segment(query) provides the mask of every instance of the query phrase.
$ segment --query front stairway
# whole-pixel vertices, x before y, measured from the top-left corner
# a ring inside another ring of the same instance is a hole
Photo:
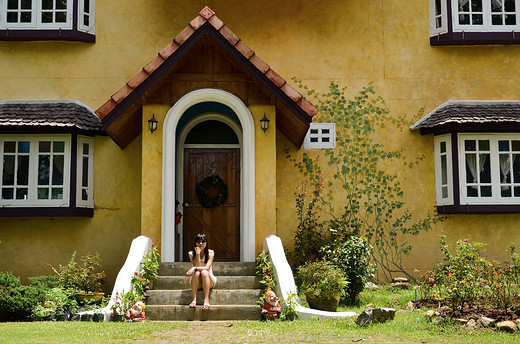
[[[186,271],[191,267],[191,263],[161,263],[159,270],[159,276],[152,289],[148,291],[148,297],[146,301],[146,315],[148,320],[173,321],[216,320],[260,320],[260,310],[256,303],[261,293],[261,286],[258,278],[255,274],[255,263],[231,262],[213,262],[213,271],[218,280],[215,288],[210,291],[211,310],[202,310],[203,298],[203,293],[200,289],[197,295],[197,307],[193,309],[188,306],[192,299],[189,278],[185,276]]]

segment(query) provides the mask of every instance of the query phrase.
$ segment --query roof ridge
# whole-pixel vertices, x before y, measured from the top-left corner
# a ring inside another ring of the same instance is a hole
[[[210,7],[205,6],[193,20],[164,48],[147,64],[119,90],[111,96],[109,100],[102,105],[95,111],[96,115],[103,119],[127,97],[173,54],[199,29],[208,22],[211,25],[236,49],[278,88],[296,104],[301,110],[311,117],[315,115],[318,111],[316,107],[306,100],[304,96],[293,87],[287,83],[287,81],[279,75],[251,49],[230,29],[223,22]]]

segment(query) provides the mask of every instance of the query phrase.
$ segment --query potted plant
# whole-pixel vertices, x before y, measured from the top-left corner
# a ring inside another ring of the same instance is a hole
[[[284,303],[284,305],[282,308],[282,320],[287,320],[292,321],[296,319],[297,317],[296,304],[297,306],[296,299],[295,299],[297,295],[295,292],[288,294],[287,298]]]
[[[305,294],[310,307],[317,309],[331,311],[336,311],[338,306],[340,297],[344,294],[344,290],[348,282],[343,272],[334,265],[325,259],[315,262],[308,262],[298,268],[297,276],[301,283],[302,290]]]
[[[100,265],[101,260],[98,253],[94,255],[90,254],[81,257],[82,264],[78,264],[75,260],[76,252],[74,252],[68,264],[64,266],[60,265],[58,269],[52,268],[57,275],[61,286],[64,288],[74,290],[76,293],[76,298],[79,303],[84,303],[92,300],[96,303],[101,303],[104,294],[102,291],[102,285],[106,276],[104,271],[96,272]]]

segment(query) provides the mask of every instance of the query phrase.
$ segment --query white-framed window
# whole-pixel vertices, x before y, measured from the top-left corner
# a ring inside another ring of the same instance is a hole
[[[520,0],[450,0],[452,8],[453,32],[459,32],[463,31],[468,32],[487,32],[506,31],[511,32],[520,29]]]
[[[5,15],[0,14],[0,28],[9,29],[72,29],[72,18],[73,0],[0,0],[0,12]]]
[[[94,35],[95,31],[95,0],[79,0],[78,9],[78,31],[88,32]]]
[[[447,14],[447,4],[445,0],[430,0],[430,35],[432,36],[445,33],[448,31]]]
[[[435,165],[436,193],[436,201],[437,205],[453,205],[453,169],[451,149],[451,135],[449,134],[435,136],[434,141]]]
[[[2,174],[0,198],[0,206],[5,207],[64,207],[69,206],[70,162],[70,135],[1,135],[0,140],[0,150],[2,158],[0,162],[0,170]]]
[[[94,205],[93,200],[93,182],[94,152],[94,137],[78,136],[77,162],[77,166],[76,205],[79,207],[84,207],[93,208]]]
[[[466,134],[460,133],[458,137],[460,194],[460,204],[520,204],[520,134]]]
[[[336,130],[335,123],[310,123],[310,126],[304,141],[304,149],[319,149],[336,148]]]

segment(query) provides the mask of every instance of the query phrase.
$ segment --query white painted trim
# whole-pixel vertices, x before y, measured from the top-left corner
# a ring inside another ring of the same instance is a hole
[[[483,25],[471,25],[459,24],[459,17],[458,0],[448,0],[451,1],[452,11],[452,22],[453,32],[509,32],[516,31],[520,30],[520,6],[519,1],[515,1],[515,7],[516,25],[492,25],[492,20],[491,1],[482,1],[482,9]],[[503,12],[496,12],[495,14],[500,14]],[[480,12],[474,12],[478,14],[482,12]]]
[[[94,138],[92,137],[78,135],[77,140],[77,160],[76,167],[77,165],[76,180],[76,206],[79,207],[90,208],[94,208],[93,194],[94,186],[93,188],[94,178]],[[82,191],[83,187],[82,183],[83,171],[83,160],[84,156],[88,158],[88,176],[87,195],[88,199],[83,201],[82,197]],[[83,144],[89,144],[89,151],[88,155],[83,155]]]
[[[232,94],[222,90],[212,89],[200,89],[189,93],[182,97],[167,113],[163,127],[163,160],[162,183],[162,229],[161,233],[162,245],[162,262],[168,262],[175,261],[175,191],[178,186],[173,172],[176,168],[176,130],[180,119],[186,110],[196,104],[203,102],[217,102],[228,106],[234,111],[240,122],[242,129],[242,142],[241,191],[241,261],[254,261],[255,257],[255,176],[254,123],[253,118],[249,110],[239,98]]]
[[[304,149],[334,149],[336,146],[336,123],[310,123],[310,125],[304,140]],[[330,132],[328,134],[324,133],[323,130],[327,130]],[[311,131],[318,131],[314,135]],[[328,138],[328,142],[323,139]],[[311,138],[316,140],[312,142]]]
[[[188,122],[179,134],[177,154],[177,193],[181,198],[184,193],[183,189],[184,169],[184,160],[183,162],[185,148],[240,148],[240,166],[242,166],[243,159],[242,148],[242,132],[240,126],[234,121],[225,115],[214,113],[210,113],[197,116]],[[238,138],[240,144],[184,144],[184,143],[189,132],[199,123],[211,120],[213,120],[222,122],[229,126],[234,131]],[[180,235],[179,250],[181,252],[176,252],[177,258],[181,262],[181,258],[180,253],[184,252],[183,243],[183,221],[178,226],[178,231]],[[241,194],[241,201],[240,208],[244,206]],[[243,224],[241,221],[240,228],[242,228]],[[181,203],[185,203],[183,199]]]
[[[451,134],[447,134],[443,135],[434,136],[435,171],[436,197],[437,206],[444,205],[453,205],[454,203],[453,195],[454,191],[453,180],[452,153]],[[446,155],[447,183],[446,185],[442,185],[442,173],[441,158],[442,155]],[[448,188],[448,193],[447,197],[443,198],[442,195],[442,188],[443,186]],[[446,146],[446,152],[442,154],[440,148],[441,142],[445,142]]]
[[[430,0],[430,5],[429,9],[430,13],[430,36],[434,36],[447,33],[448,29],[447,10],[446,1],[441,1],[440,4],[441,8],[440,11],[440,15],[436,15],[436,0]],[[437,28],[437,18],[441,18],[441,26]]]
[[[42,1],[32,0],[31,13],[31,22],[27,23],[7,23],[7,0],[0,0],[0,29],[30,29],[43,30],[47,29],[51,30],[66,29],[72,29],[73,17],[73,12],[74,0],[67,0],[67,8],[64,10],[58,9],[48,10],[42,9]],[[45,12],[53,13],[58,12],[66,12],[66,22],[43,23],[41,20],[41,15]],[[27,12],[30,10],[24,11],[19,9],[15,12]]]

